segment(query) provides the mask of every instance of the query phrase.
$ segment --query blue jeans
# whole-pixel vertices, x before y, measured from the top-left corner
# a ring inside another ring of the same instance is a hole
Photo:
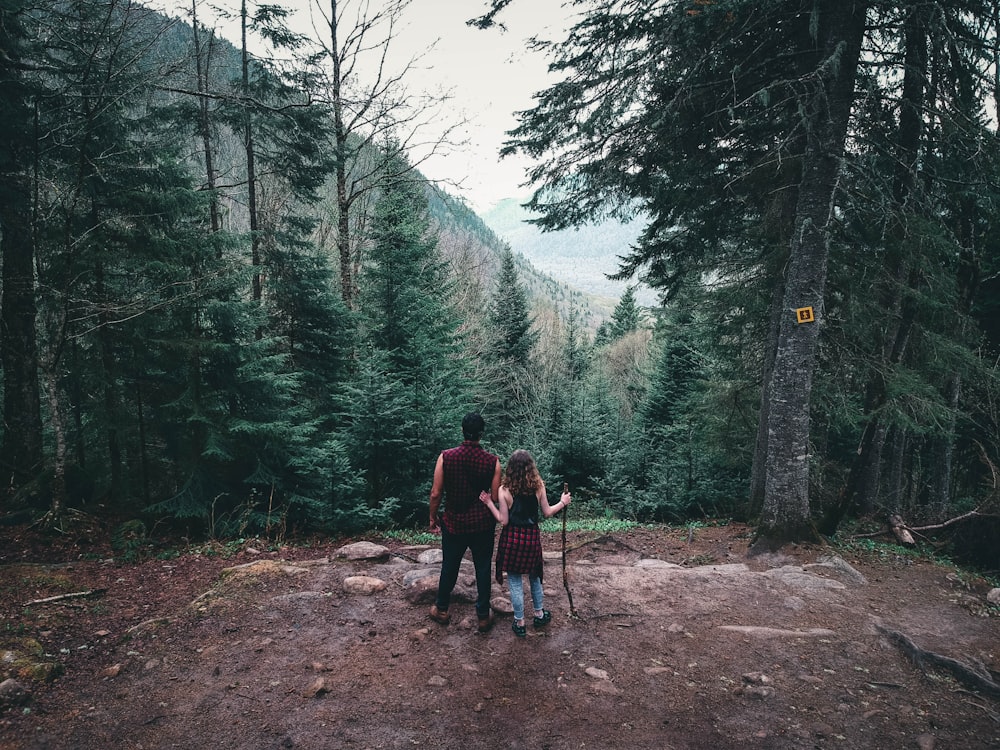
[[[451,534],[442,527],[442,563],[436,600],[436,606],[441,612],[449,609],[451,594],[457,581],[461,562],[466,550],[471,551],[474,566],[477,591],[476,611],[479,618],[489,617],[492,579],[491,566],[495,534],[492,528],[487,531],[459,534]]]
[[[524,619],[524,600],[523,579],[521,574],[513,574],[507,574],[514,619],[518,621]],[[530,585],[532,602],[535,611],[543,610],[543,591],[541,579],[536,576],[528,575]]]

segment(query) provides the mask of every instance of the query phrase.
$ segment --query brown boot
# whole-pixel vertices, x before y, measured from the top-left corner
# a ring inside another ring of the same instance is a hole
[[[442,625],[447,625],[450,621],[450,615],[447,610],[439,610],[437,605],[432,605],[429,615],[432,619]]]
[[[493,628],[495,621],[494,617],[492,613],[488,613],[486,617],[480,617],[478,620],[478,633],[487,633]]]

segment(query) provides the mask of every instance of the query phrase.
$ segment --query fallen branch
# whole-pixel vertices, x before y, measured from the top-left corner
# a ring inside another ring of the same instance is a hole
[[[909,637],[902,633],[885,627],[880,624],[876,624],[877,630],[887,636],[889,640],[898,646],[910,657],[914,664],[924,670],[926,665],[942,668],[953,674],[960,682],[977,691],[996,697],[1000,697],[1000,685],[986,672],[962,661],[920,648]]]
[[[938,524],[914,527],[907,525],[899,515],[893,515],[888,520],[888,528],[872,533],[851,535],[851,539],[869,538],[891,534],[895,536],[900,541],[907,544],[912,544],[912,537],[909,537],[909,532],[923,532],[943,529],[971,518],[1000,518],[1000,514],[992,513],[984,513],[976,509]],[[908,536],[911,541],[904,541]]]
[[[103,595],[108,590],[105,588],[64,594],[30,601],[24,604],[25,607],[35,605],[59,602],[72,599],[85,598],[94,598]]]
[[[917,527],[909,527],[913,531],[925,531],[942,529],[969,518],[980,517],[984,518],[989,517],[995,518],[1000,516],[996,514],[981,513],[976,509],[951,519],[939,524]]]

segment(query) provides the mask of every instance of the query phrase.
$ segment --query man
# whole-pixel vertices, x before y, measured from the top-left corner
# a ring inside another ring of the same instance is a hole
[[[437,459],[430,497],[430,531],[441,534],[443,558],[436,601],[430,611],[430,617],[444,626],[450,621],[449,609],[451,594],[457,581],[460,565],[466,550],[471,550],[474,565],[477,589],[476,609],[479,633],[488,632],[495,624],[490,605],[491,587],[491,565],[494,541],[495,519],[479,497],[481,493],[489,492],[495,504],[498,497],[501,474],[500,458],[485,451],[479,444],[486,424],[479,413],[468,413],[462,421],[464,441],[460,446],[443,451]],[[438,515],[444,497],[444,512]]]

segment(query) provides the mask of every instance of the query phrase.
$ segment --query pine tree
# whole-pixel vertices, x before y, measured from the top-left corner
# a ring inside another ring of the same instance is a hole
[[[532,319],[529,313],[527,294],[521,282],[512,251],[506,246],[501,255],[495,291],[490,301],[488,319],[491,340],[486,355],[488,371],[486,378],[490,384],[489,403],[483,412],[492,433],[512,446],[520,441],[534,413],[534,374],[532,370],[532,351],[539,335],[532,330]]]
[[[386,184],[375,208],[369,262],[364,268],[360,293],[362,372],[348,410],[351,427],[354,465],[364,473],[366,488],[364,512],[373,512],[389,499],[399,499],[401,516],[415,520],[426,501],[435,455],[449,443],[471,398],[459,356],[458,330],[461,323],[449,302],[450,284],[446,267],[437,252],[428,214],[424,182],[408,179]]]
[[[638,329],[640,322],[640,312],[636,301],[634,285],[629,285],[613,310],[609,333],[610,340],[620,339],[629,333]]]

